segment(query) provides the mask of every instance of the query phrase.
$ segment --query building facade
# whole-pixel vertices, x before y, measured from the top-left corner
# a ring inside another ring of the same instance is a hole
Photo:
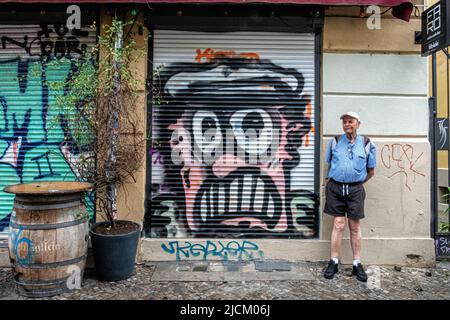
[[[421,266],[434,264],[434,242],[432,235],[430,184],[431,164],[429,135],[428,78],[428,59],[420,57],[420,45],[414,43],[415,31],[420,31],[421,2],[417,2],[409,22],[395,18],[388,12],[381,16],[376,29],[364,7],[257,4],[242,5],[154,4],[151,10],[139,6],[123,5],[122,10],[136,10],[144,27],[136,27],[136,45],[147,49],[136,65],[136,73],[151,83],[151,91],[142,86],[142,124],[148,139],[145,162],[135,182],[121,189],[118,196],[119,217],[141,222],[144,230],[138,259],[151,260],[279,259],[316,261],[329,259],[332,219],[323,214],[325,176],[324,151],[329,139],[342,132],[340,114],[350,110],[358,112],[362,119],[360,133],[369,136],[377,146],[377,174],[366,186],[366,217],[363,223],[363,260],[368,264],[400,264]],[[76,175],[63,159],[74,156],[67,141],[69,129],[62,119],[56,127],[49,124],[54,94],[47,85],[48,80],[70,76],[70,63],[65,69],[53,70],[46,63],[64,55],[75,59],[94,41],[97,30],[88,28],[93,19],[99,24],[111,22],[114,5],[104,5],[100,7],[81,6],[84,17],[82,31],[67,32],[55,16],[41,10],[29,11],[30,19],[18,29],[11,14],[8,23],[0,22],[0,101],[2,106],[0,174],[4,185],[29,181],[75,179]],[[0,219],[7,222],[12,199],[1,193]],[[344,239],[343,262],[351,260],[350,242]],[[249,138],[242,133],[248,129],[255,131]]]

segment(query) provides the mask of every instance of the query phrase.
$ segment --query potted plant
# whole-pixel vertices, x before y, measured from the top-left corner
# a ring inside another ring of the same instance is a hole
[[[90,182],[95,192],[97,214],[104,220],[91,225],[90,233],[97,277],[101,280],[116,281],[130,277],[134,269],[135,258],[140,235],[140,225],[132,221],[117,219],[117,189],[132,181],[136,182],[135,173],[141,168],[144,157],[146,140],[138,114],[138,95],[142,90],[141,83],[135,76],[132,66],[144,49],[137,49],[133,31],[137,24],[137,14],[128,23],[118,18],[113,18],[111,24],[102,26],[102,33],[96,46],[81,59],[71,62],[71,72],[61,88],[65,92],[57,98],[57,106],[61,109],[57,120],[63,129],[67,141],[75,141],[65,145],[67,152],[66,159],[79,180]]]

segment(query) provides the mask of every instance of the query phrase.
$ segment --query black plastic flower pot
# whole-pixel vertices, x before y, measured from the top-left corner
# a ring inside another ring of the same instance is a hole
[[[136,230],[121,234],[104,234],[97,231],[97,228],[107,226],[108,222],[101,222],[93,224],[90,229],[90,233],[94,258],[96,275],[99,281],[118,281],[126,279],[130,277],[134,270],[136,254],[140,236],[140,228],[139,224],[129,221],[119,220],[115,223],[126,222],[136,225]]]

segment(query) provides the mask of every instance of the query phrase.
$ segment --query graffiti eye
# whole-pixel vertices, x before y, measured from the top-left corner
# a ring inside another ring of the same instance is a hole
[[[264,127],[264,121],[261,115],[257,112],[249,112],[244,118],[242,122],[242,128],[245,133],[248,129],[252,129],[256,131],[258,138]]]
[[[213,112],[207,111],[197,111],[193,117],[193,130],[194,140],[201,152],[206,153],[212,153],[215,149],[215,148],[221,144],[222,136],[219,121],[217,117]]]
[[[268,113],[262,109],[252,109],[248,110],[241,110],[234,113],[230,119],[230,122],[238,145],[250,154],[260,155],[268,150],[273,139],[273,126],[272,121]]]
[[[217,128],[215,119],[211,118],[212,117],[208,117],[203,119],[201,128],[202,134],[203,137],[208,131],[209,130],[213,129],[214,130]]]

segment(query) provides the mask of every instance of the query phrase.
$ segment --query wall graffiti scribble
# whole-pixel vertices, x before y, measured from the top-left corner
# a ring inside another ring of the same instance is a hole
[[[152,198],[147,203],[147,213],[144,219],[144,230],[147,237],[291,237],[310,238],[316,236],[318,226],[317,197],[312,191],[297,188],[298,181],[294,171],[301,163],[300,148],[314,148],[310,141],[313,132],[311,95],[304,92],[305,82],[303,74],[294,68],[286,68],[261,57],[257,52],[237,53],[234,49],[224,50],[208,49],[196,49],[195,63],[187,62],[173,62],[159,69],[158,90],[164,103],[156,106],[153,119],[153,145],[149,153],[152,158]],[[255,133],[250,138],[248,132]]]
[[[449,257],[450,255],[450,236],[448,235],[441,235],[435,239],[436,256],[439,257]]]
[[[23,41],[19,41],[13,38],[6,36],[1,36],[2,49],[6,49],[9,47],[15,46],[23,49],[28,56],[51,57],[69,57],[75,54],[84,55],[87,48],[87,44],[81,42],[77,37],[87,37],[90,32],[77,29],[73,29],[69,32],[68,28],[63,23],[55,23],[52,30],[46,23],[41,23],[40,28],[35,37],[30,40],[27,34],[23,36]],[[37,50],[33,50],[34,46],[38,48]]]
[[[221,241],[213,242],[208,240],[204,243],[193,243],[186,241],[181,242],[177,241],[172,241],[166,244],[165,243],[161,244],[161,248],[167,253],[175,256],[176,261],[199,258],[206,260],[217,258],[220,258],[224,260],[233,260],[240,261],[258,259],[264,259],[264,254],[256,243],[247,240],[239,241],[227,241],[229,242]]]
[[[211,48],[207,48],[203,50],[199,48],[200,49],[196,49],[196,54],[195,61],[199,63],[206,62],[210,62],[216,59],[220,58],[224,58],[237,57],[251,59],[259,60],[261,56],[257,53],[253,52],[247,52],[237,53],[233,50],[229,50],[225,51],[217,50]]]
[[[401,175],[405,177],[404,182],[406,188],[410,191],[412,191],[411,187],[411,183],[415,183],[416,175],[423,177],[426,175],[417,169],[417,164],[423,155],[423,152],[418,155],[414,153],[414,147],[410,144],[405,144],[396,143],[392,144],[386,144],[382,147],[381,152],[381,160],[384,167],[390,171],[394,172],[387,177],[391,178],[397,175]]]
[[[23,42],[11,37],[9,33],[3,36],[0,27],[0,108],[0,169],[4,178],[0,183],[0,199],[3,204],[0,208],[0,232],[7,227],[13,202],[13,196],[3,193],[3,187],[11,184],[53,179],[60,180],[77,180],[77,174],[67,161],[71,157],[76,157],[90,148],[78,144],[70,133],[70,120],[54,107],[57,95],[64,94],[64,90],[56,89],[50,83],[65,83],[77,69],[77,61],[83,58],[87,45],[80,40],[88,36],[90,32],[73,29],[70,33],[64,25],[56,23],[51,27],[41,22],[39,30],[34,38],[24,35]],[[92,212],[93,194],[89,194],[86,205]],[[22,48],[23,52],[17,55],[17,48]],[[12,51],[16,56],[12,56]]]

